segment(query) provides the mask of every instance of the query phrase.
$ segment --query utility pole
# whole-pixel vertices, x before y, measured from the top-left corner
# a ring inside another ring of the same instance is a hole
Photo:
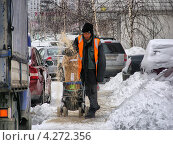
[[[99,38],[100,35],[98,29],[98,24],[96,14],[95,1],[96,0],[91,0],[93,13],[93,18],[94,28],[96,32],[96,34]]]

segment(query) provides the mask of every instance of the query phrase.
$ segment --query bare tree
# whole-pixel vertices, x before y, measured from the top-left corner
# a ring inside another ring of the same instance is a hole
[[[100,0],[84,0],[72,1],[74,2],[69,4],[70,0],[63,0],[58,4],[53,1],[55,0],[41,0],[41,10],[40,15],[37,16],[37,20],[40,26],[37,31],[41,31],[43,36],[45,32],[46,33],[53,33],[55,37],[59,33],[62,31],[70,32],[75,31],[81,31],[81,26],[86,22],[93,23],[96,35],[111,36],[119,40],[126,41],[125,43],[130,47],[136,45],[144,47],[149,40],[155,38],[162,38],[165,30],[164,22],[165,25],[167,20],[167,15],[172,15],[173,9],[173,0],[127,0],[106,0],[99,4],[98,1]],[[170,27],[166,26],[167,30]],[[103,11],[100,10],[102,7]]]
[[[129,36],[124,38],[130,41],[126,41],[129,42],[129,46],[131,47],[135,45],[140,43],[141,46],[145,47],[148,42],[148,40],[156,38],[162,38],[163,36],[164,31],[163,31],[165,27],[163,26],[164,13],[169,11],[173,8],[171,8],[172,0],[165,1],[159,0],[145,0],[145,2],[142,0],[119,0],[118,5],[118,6],[122,11],[121,10],[122,19],[122,23],[124,23],[124,35],[125,35]],[[166,22],[166,18],[164,21]]]
[[[97,36],[100,36],[98,29],[98,23],[97,19],[96,12],[95,0],[91,0],[93,12],[93,18],[94,28]]]

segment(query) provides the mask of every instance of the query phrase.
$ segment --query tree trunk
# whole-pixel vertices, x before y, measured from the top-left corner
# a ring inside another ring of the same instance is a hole
[[[130,36],[129,35],[130,39],[130,47],[133,47],[133,32],[134,34],[133,29],[133,20],[132,16],[133,18],[132,11],[132,6],[133,0],[129,0],[129,20],[130,30],[130,34],[129,32]]]
[[[96,0],[92,0],[92,5],[93,13],[93,17],[94,29],[96,33],[96,34],[99,38],[100,35],[98,29],[98,24],[96,14],[95,1]]]

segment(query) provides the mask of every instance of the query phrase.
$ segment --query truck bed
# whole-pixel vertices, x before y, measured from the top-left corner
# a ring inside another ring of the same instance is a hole
[[[27,12],[26,1],[22,0],[13,0],[13,4],[9,7],[8,1],[2,0],[0,2],[0,92],[2,92],[6,90],[18,89],[27,88],[28,86],[28,64],[27,66],[28,60],[28,49],[27,38],[28,34],[27,29]],[[12,12],[11,16],[7,14],[7,9],[10,9],[10,7]],[[14,30],[10,30],[11,26],[14,27]]]

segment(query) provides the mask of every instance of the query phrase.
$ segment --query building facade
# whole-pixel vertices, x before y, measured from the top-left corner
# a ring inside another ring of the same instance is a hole
[[[30,20],[35,18],[35,17],[40,11],[40,1],[42,0],[28,0],[28,16]]]

